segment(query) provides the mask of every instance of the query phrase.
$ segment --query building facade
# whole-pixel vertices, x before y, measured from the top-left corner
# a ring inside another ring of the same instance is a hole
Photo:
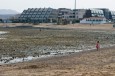
[[[56,9],[50,8],[28,8],[28,9],[23,11],[21,15],[20,15],[18,19],[19,19],[19,22],[23,22],[38,23],[47,23],[45,22],[50,23],[48,22],[53,23],[60,23],[64,24],[62,23],[66,24],[67,22],[67,24],[75,21],[76,20],[83,20],[85,18],[98,17],[105,18],[109,21],[114,21],[115,23],[115,11],[109,11],[109,9],[103,8],[86,9],[75,9],[71,10],[73,9],[63,8]]]
[[[23,11],[19,18],[20,22],[30,22],[34,23],[39,22],[37,23],[47,22],[51,22],[56,21],[58,15],[57,11],[58,12],[56,9],[48,8],[28,8],[28,9]]]
[[[111,21],[115,22],[115,11],[110,11],[110,12],[109,16]]]
[[[103,17],[88,17],[90,18],[85,18],[80,21],[80,23],[91,24],[102,24],[107,23],[107,19]]]
[[[58,18],[57,22],[60,24],[67,24],[73,21],[74,17],[73,12],[73,10],[65,8],[61,8],[57,9],[58,11],[58,16],[57,20]]]
[[[110,18],[109,16],[110,12],[109,14],[110,10],[106,8],[99,8],[99,10],[102,10],[104,14],[104,17],[109,20]]]
[[[93,9],[90,9],[86,10],[86,12],[84,16],[84,18],[95,17],[105,17],[104,14],[103,10]]]
[[[71,9],[63,8],[59,8],[58,11],[58,18],[60,18],[68,20],[72,20],[74,18],[73,15],[73,11]]]
[[[84,14],[85,15],[87,10],[85,9],[75,9],[73,10],[74,12],[75,19],[80,20],[84,18]]]

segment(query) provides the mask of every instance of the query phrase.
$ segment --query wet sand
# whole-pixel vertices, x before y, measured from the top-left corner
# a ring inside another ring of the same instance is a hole
[[[48,24],[34,25],[34,27],[46,27],[59,28],[65,28],[68,29],[66,28],[71,29],[88,29],[101,30],[115,30],[113,27],[113,24],[92,24],[94,25],[86,24],[81,24],[77,23],[79,24],[75,24],[61,25],[56,25]]]
[[[28,62],[14,64],[4,65],[0,66],[0,76],[72,76],[70,75],[75,76],[115,76],[115,47],[111,47],[111,48],[100,49],[99,51],[93,50],[85,52],[81,52],[69,55],[63,56],[52,57],[48,58],[35,60]]]
[[[100,30],[98,29],[103,30],[115,30],[113,27],[113,24],[91,24],[93,25],[87,24],[80,24],[78,23],[74,24],[62,25],[58,25],[50,23],[48,24],[49,23],[44,23],[37,25],[35,25],[27,23],[0,23],[0,27],[10,27],[23,26],[21,25],[25,26],[29,26],[38,27],[43,27],[56,28],[60,28],[73,29],[96,29]]]

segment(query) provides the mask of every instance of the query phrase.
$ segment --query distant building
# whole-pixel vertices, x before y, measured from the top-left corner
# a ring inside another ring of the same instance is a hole
[[[78,21],[79,23],[79,21],[84,19],[85,18],[90,18],[94,17],[98,18],[97,17],[101,18],[105,18],[109,21],[114,21],[115,23],[115,11],[108,11],[110,10],[105,8],[101,8],[85,9],[75,9],[71,10],[73,9],[63,8],[56,9],[50,8],[28,8],[28,9],[23,11],[21,15],[19,16],[18,20],[15,21],[23,22],[27,23],[25,22],[34,23],[50,23],[48,22],[55,23],[64,24],[73,23]]]
[[[109,15],[110,13],[109,14],[110,10],[106,8],[97,8],[103,11],[105,18],[109,20],[111,18],[109,16],[111,15]]]
[[[109,16],[111,21],[115,22],[115,11],[110,11],[110,12]]]
[[[104,14],[103,10],[97,9],[75,9],[77,10],[73,10],[75,15],[74,14],[75,18],[75,19],[79,19],[80,20],[84,18],[95,17],[105,17]]]
[[[84,18],[95,17],[105,17],[104,14],[103,10],[93,9],[90,9],[86,10],[86,12],[84,16]]]
[[[84,18],[93,17],[104,17],[109,21],[114,21],[115,23],[115,11],[110,11],[109,9],[105,8],[93,8],[95,9],[91,9],[87,10],[85,16],[84,14]]]
[[[58,18],[60,18],[68,20],[72,20],[74,18],[73,15],[73,11],[71,9],[63,8],[59,8],[58,11]]]
[[[74,14],[75,18],[75,19],[79,20],[83,19],[85,14],[86,14],[87,9],[75,9],[73,10],[75,15]]]
[[[88,17],[90,18],[85,18],[80,21],[80,23],[91,24],[100,24],[107,23],[107,19],[103,17]]]
[[[68,24],[73,21],[73,11],[70,9],[64,8],[61,8],[57,9],[58,11],[57,23],[60,24]]]
[[[57,18],[58,14],[58,11],[56,9],[48,8],[28,8],[28,9],[23,11],[19,18],[20,22],[29,22],[36,23],[49,22],[55,22]]]

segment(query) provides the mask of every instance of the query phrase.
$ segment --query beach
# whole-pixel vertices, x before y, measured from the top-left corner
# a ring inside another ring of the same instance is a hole
[[[115,54],[114,56],[115,52],[114,47],[110,47],[112,48],[101,49],[98,51],[95,50],[91,51],[84,52],[73,54],[67,56],[63,56],[47,58],[44,59],[27,62],[14,64],[8,65],[6,65],[0,66],[0,75],[3,76],[71,76],[69,75],[76,76],[115,76]]]
[[[27,28],[21,29],[23,28],[0,28],[1,31],[7,31],[8,33],[0,36],[3,38],[7,38],[1,40],[1,47],[0,45],[1,51],[1,55],[5,56],[16,57],[38,56],[45,54],[50,55],[53,53],[52,52],[56,54],[48,57],[38,58],[38,59],[22,62],[9,64],[5,64],[0,66],[0,76],[71,76],[69,75],[76,76],[115,76],[115,55],[114,38],[115,30],[112,26],[112,24],[104,24],[94,25],[82,24],[62,25],[48,25],[44,24],[40,25],[34,25],[34,28]],[[95,44],[97,40],[101,40],[101,49],[98,50],[100,51],[96,51],[95,46]],[[80,52],[77,50],[82,50]],[[15,24],[11,25],[12,26]],[[77,51],[79,52],[75,52],[76,51]]]

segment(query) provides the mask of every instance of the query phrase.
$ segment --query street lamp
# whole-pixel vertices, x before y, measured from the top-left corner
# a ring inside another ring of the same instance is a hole
[[[76,8],[76,0],[75,1],[75,10]]]
[[[76,0],[75,0],[75,4],[74,11],[74,20],[73,20],[75,24],[76,16]]]

